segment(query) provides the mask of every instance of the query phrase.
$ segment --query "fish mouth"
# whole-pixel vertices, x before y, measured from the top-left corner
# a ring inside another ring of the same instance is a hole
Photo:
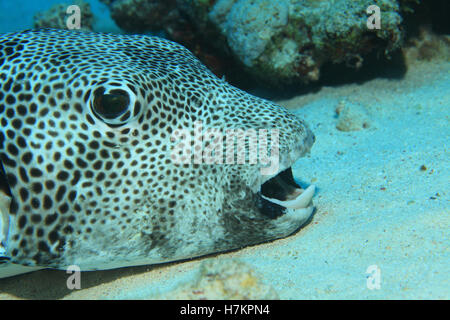
[[[315,186],[311,185],[305,189],[299,186],[294,180],[291,167],[287,168],[288,169],[283,170],[262,184],[256,196],[256,205],[261,214],[267,218],[274,219],[287,215],[291,217],[303,218],[308,217],[312,214],[314,207],[312,203],[312,198],[315,192]]]

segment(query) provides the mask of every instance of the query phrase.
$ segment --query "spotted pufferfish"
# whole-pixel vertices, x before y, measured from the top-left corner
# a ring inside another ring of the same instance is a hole
[[[80,33],[66,30],[42,29],[0,35],[0,278],[44,268],[64,269],[73,264],[84,270],[97,270],[173,261],[236,249],[288,236],[298,230],[312,215],[314,186],[303,189],[294,182],[291,169],[293,163],[309,151],[316,138],[304,122],[280,106],[237,89],[214,75],[183,46],[165,39],[143,35],[120,35],[93,33]],[[261,163],[176,163],[170,153],[174,145],[173,132],[182,129],[191,130],[196,122],[202,123],[205,128],[271,130],[278,129],[278,171],[263,175]]]

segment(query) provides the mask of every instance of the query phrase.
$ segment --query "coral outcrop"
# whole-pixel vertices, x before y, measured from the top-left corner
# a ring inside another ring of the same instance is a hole
[[[208,18],[226,40],[224,44],[247,68],[250,72],[261,78],[269,79],[276,83],[287,83],[298,80],[305,82],[318,80],[320,76],[320,68],[325,62],[346,63],[349,67],[358,68],[364,63],[364,56],[374,50],[387,54],[400,46],[402,35],[400,27],[401,18],[397,1],[384,1],[379,3],[381,25],[381,29],[369,29],[367,25],[368,16],[367,8],[374,4],[372,0],[349,1],[345,0],[323,1],[299,0],[258,1],[246,0],[217,0],[207,11]],[[195,22],[195,16],[190,17]]]
[[[250,74],[267,83],[278,85],[300,82],[306,83],[320,79],[320,67],[326,63],[344,63],[350,68],[360,68],[365,62],[365,56],[375,51],[382,55],[388,55],[401,46],[403,33],[401,12],[415,0],[403,0],[402,4],[397,0],[374,1],[370,0],[193,0],[150,1],[137,0],[102,0],[110,5],[112,15],[118,25],[128,31],[164,30],[168,37],[183,44],[195,52],[196,47],[206,44],[214,48],[219,55],[225,55],[236,61]],[[380,29],[372,29],[368,27],[368,19],[374,13],[367,8],[375,3],[380,9]]]

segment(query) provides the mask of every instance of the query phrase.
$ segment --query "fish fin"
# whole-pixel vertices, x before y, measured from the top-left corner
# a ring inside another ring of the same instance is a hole
[[[38,270],[43,269],[42,267],[34,267],[24,266],[16,264],[10,262],[8,257],[2,256],[0,256],[0,279],[30,272]]]
[[[0,190],[0,278],[4,278],[37,270],[42,269],[41,267],[29,267],[16,264],[10,262],[10,257],[8,256],[7,249],[9,226],[9,215],[8,215],[11,198]]]
[[[43,269],[42,267],[36,267],[24,266],[10,262],[10,257],[7,256],[6,249],[1,242],[0,245],[0,279],[30,272],[38,270]]]

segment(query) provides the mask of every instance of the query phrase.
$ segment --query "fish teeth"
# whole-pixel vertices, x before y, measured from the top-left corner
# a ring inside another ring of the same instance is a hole
[[[307,189],[300,193],[295,199],[286,201],[282,201],[277,199],[267,197],[263,195],[261,195],[264,199],[271,202],[289,209],[298,209],[307,208],[309,205],[315,192],[315,187],[314,185],[310,185]]]

